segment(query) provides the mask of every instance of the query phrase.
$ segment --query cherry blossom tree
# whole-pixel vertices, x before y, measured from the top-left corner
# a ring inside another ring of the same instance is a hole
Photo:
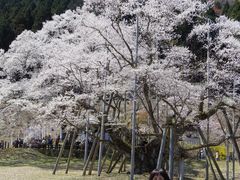
[[[143,110],[148,114],[151,126],[148,130],[158,136],[149,143],[146,155],[144,168],[148,170],[154,168],[157,153],[151,153],[158,150],[162,128],[170,125],[176,128],[176,144],[183,134],[191,127],[200,126],[203,130],[205,121],[210,118],[210,125],[223,134],[221,127],[222,118],[229,119],[230,109],[239,112],[239,59],[238,61],[240,45],[239,36],[240,23],[221,16],[209,24],[205,15],[210,5],[197,0],[174,0],[170,2],[166,0],[131,1],[112,0],[98,1],[86,1],[82,9],[69,10],[60,15],[55,15],[52,21],[46,22],[41,30],[37,32],[25,31],[13,42],[7,52],[0,51],[1,91],[1,104],[20,104],[22,111],[34,112],[33,122],[60,123],[64,121],[75,127],[84,127],[87,113],[90,109],[98,124],[105,113],[106,121],[125,122],[122,117],[124,101],[131,102],[133,89],[134,74],[137,74],[137,92],[139,111]],[[127,142],[122,140],[120,135],[125,134],[128,142],[130,138],[130,130],[126,127],[109,130],[113,140],[119,144],[112,144],[121,151],[127,153],[131,152]],[[136,16],[139,20],[139,48],[137,67],[135,62]],[[141,161],[141,155],[144,149],[138,148],[137,153],[137,161]],[[210,67],[210,81],[207,85],[207,66]],[[233,100],[232,96],[234,80],[237,94]],[[1,113],[6,113],[7,107],[3,106]],[[207,64],[207,52],[210,56],[210,63]],[[101,107],[102,103],[107,106],[104,112]],[[210,102],[211,106],[207,108],[207,98]],[[221,119],[217,117],[218,113],[222,113]],[[139,129],[143,129],[143,125],[139,124]],[[161,110],[165,112],[158,115]],[[8,122],[4,118],[2,122]],[[236,140],[232,139],[236,146]]]

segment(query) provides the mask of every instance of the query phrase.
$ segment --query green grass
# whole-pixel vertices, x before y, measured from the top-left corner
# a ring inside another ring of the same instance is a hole
[[[93,179],[97,179],[110,180],[114,179],[119,180],[129,180],[129,175],[125,173],[120,173],[122,174],[117,173],[118,165],[113,173],[109,174],[105,173],[107,166],[103,171],[101,177],[98,177],[96,172],[97,166],[97,161],[94,165],[94,170],[91,176],[87,175],[86,176],[82,176],[83,163],[82,159],[73,158],[70,164],[69,173],[65,174],[66,165],[67,159],[65,158],[61,158],[59,167],[56,175],[52,175],[53,168],[56,160],[56,157],[45,156],[37,151],[32,149],[18,149],[10,148],[12,149],[0,150],[0,180],[49,180],[60,180],[64,179],[68,180],[72,180],[79,179],[77,180]],[[136,175],[136,179],[143,180],[147,179],[147,174],[145,175]]]
[[[100,178],[96,176],[96,171],[93,172],[93,175],[82,176],[82,171],[80,170],[70,170],[68,174],[65,174],[64,170],[57,171],[56,175],[52,175],[52,170],[50,169],[43,169],[35,167],[30,166],[16,167],[8,167],[4,166],[6,167],[1,167],[0,172],[0,179],[3,180],[86,180],[94,180],[98,179],[109,180],[115,179],[113,180],[127,180],[129,179],[128,175],[124,174],[121,174],[113,173],[109,175],[105,173],[102,174]],[[137,178],[135,179],[143,180],[147,179],[147,177],[141,176],[137,176]]]
[[[97,164],[95,161],[94,170],[91,176],[82,176],[83,160],[81,159],[74,158],[71,162],[68,174],[65,174],[66,162],[67,158],[62,158],[56,175],[52,175],[52,170],[57,158],[44,155],[35,150],[31,149],[13,149],[0,150],[0,180],[64,180],[76,180],[74,179],[83,180],[97,179],[110,180],[129,180],[129,175],[125,173],[117,174],[118,166],[113,173],[109,174],[105,173],[107,166],[105,168],[102,173],[100,178],[96,174]],[[206,161],[189,160],[185,160],[185,179],[192,180],[203,180],[204,178],[205,170],[204,166]],[[218,163],[223,172],[223,174],[225,177],[226,165],[225,161],[218,161]],[[237,178],[235,179],[240,179],[240,166],[236,160],[236,172]],[[144,180],[148,179],[148,174],[143,175],[136,175],[136,180]],[[210,171],[210,178],[208,179],[213,179]],[[176,168],[177,170],[177,164],[175,164]],[[129,169],[129,164],[127,168]]]
[[[185,176],[190,179],[197,180],[204,180],[205,172],[205,160],[199,160],[201,161],[193,160],[188,160],[184,163],[186,164],[185,169]],[[226,161],[224,160],[220,161],[217,161],[218,165],[221,170],[224,177],[226,177]],[[240,167],[238,161],[235,161],[235,165],[236,169],[235,171],[236,179],[240,179]],[[211,169],[209,169],[209,179],[214,179],[213,176]],[[232,167],[232,162],[230,162],[230,177],[231,179]],[[214,168],[215,174],[216,172],[218,179],[219,177],[219,175],[217,173],[216,168]]]
[[[53,164],[56,159],[56,158],[46,156],[42,154],[35,150],[31,149],[22,149],[20,148],[18,149],[11,148],[9,149],[0,150],[0,166],[14,166],[12,167],[20,166],[24,166],[28,165],[29,166],[33,166],[45,168],[50,168]],[[64,161],[64,159],[61,160]]]

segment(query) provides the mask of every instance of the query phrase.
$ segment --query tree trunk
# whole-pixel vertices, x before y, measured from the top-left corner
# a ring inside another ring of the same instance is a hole
[[[144,83],[143,91],[145,99],[147,104],[147,109],[148,107],[147,112],[148,112],[152,127],[154,131],[154,133],[158,134],[159,132],[159,130],[158,125],[154,116],[154,111],[151,100],[149,95],[149,91],[150,91],[149,87],[147,83]]]
[[[137,145],[135,153],[135,170],[134,170],[136,174],[139,174],[143,172],[150,172],[155,169],[157,164],[158,154],[161,142],[161,139],[158,137],[153,140],[144,146],[141,146]],[[112,141],[109,143],[112,148],[113,149],[117,150],[119,153],[127,155],[126,156],[126,158],[130,158],[131,150],[131,146],[130,144],[131,140],[130,135],[130,131],[126,128],[124,128],[116,131],[116,128],[114,132],[112,131],[110,132],[108,131],[111,137]],[[126,142],[125,140],[124,142],[121,136],[121,131],[123,131],[123,129],[124,129],[124,134],[126,138]]]

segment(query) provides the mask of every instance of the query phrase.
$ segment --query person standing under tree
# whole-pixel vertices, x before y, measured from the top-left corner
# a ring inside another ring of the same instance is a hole
[[[220,160],[219,156],[219,152],[217,151],[216,150],[215,157],[218,162]]]

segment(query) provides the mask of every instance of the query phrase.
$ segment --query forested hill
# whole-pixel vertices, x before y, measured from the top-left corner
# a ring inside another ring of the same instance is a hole
[[[235,0],[234,4],[232,5],[231,5],[228,3],[226,3],[223,7],[222,5],[223,13],[230,17],[239,21],[240,21],[240,0]]]
[[[12,41],[16,38],[16,36],[26,29],[35,31],[42,28],[42,22],[51,19],[51,15],[63,13],[66,9],[74,9],[78,6],[83,6],[83,0],[0,0],[0,48],[7,50]]]
[[[0,0],[0,48],[7,50],[12,41],[24,30],[26,29],[34,31],[38,30],[42,28],[42,22],[51,19],[51,15],[63,13],[66,9],[74,9],[78,6],[82,6],[84,0]],[[240,0],[236,0],[234,4],[230,5],[227,3],[223,4],[216,0],[216,5],[217,9],[220,9],[220,12],[225,14],[228,16],[237,20],[240,20]]]

